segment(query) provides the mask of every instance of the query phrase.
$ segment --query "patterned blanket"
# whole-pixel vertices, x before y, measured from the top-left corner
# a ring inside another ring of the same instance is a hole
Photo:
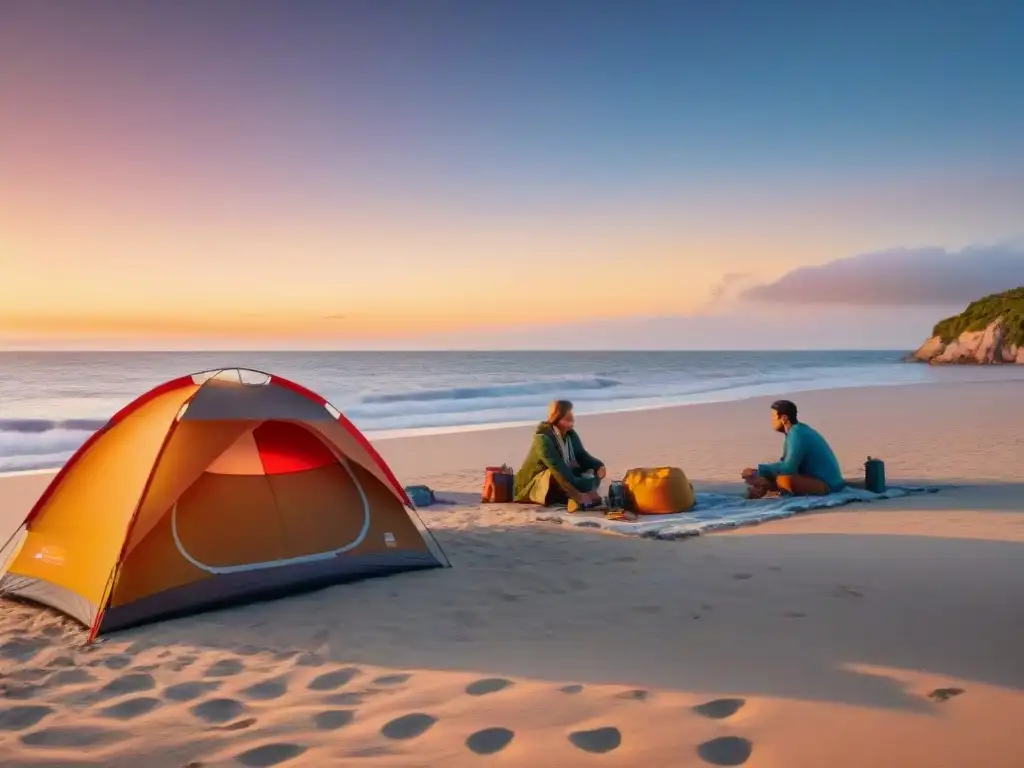
[[[664,539],[686,538],[710,532],[782,519],[806,512],[824,510],[857,502],[866,503],[918,494],[939,492],[940,486],[889,487],[881,495],[850,486],[838,493],[820,497],[787,497],[757,500],[749,500],[741,496],[712,493],[697,493],[695,509],[687,513],[653,516],[641,516],[635,521],[610,519],[600,512],[570,513],[565,508],[550,508],[537,511],[534,515],[536,521],[566,524],[578,527],[599,529],[628,536]]]

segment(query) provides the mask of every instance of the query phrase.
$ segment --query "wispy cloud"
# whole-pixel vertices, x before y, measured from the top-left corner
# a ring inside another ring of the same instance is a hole
[[[963,304],[982,296],[1024,284],[1024,247],[1016,244],[995,246],[972,246],[959,251],[951,251],[941,248],[903,248],[863,254],[837,260],[820,266],[799,268],[770,283],[755,285],[741,292],[738,297],[748,301],[809,304],[840,304],[870,306],[911,306]]]
[[[748,273],[738,273],[734,272],[724,274],[719,281],[709,292],[708,303],[711,304],[734,297],[746,287],[748,287],[755,282],[754,276]]]

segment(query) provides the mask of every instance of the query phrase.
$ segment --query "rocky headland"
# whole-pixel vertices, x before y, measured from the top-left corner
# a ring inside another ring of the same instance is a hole
[[[934,364],[1024,364],[1024,285],[1005,292],[988,296],[973,302],[960,314],[942,320],[934,326],[932,335],[907,359]]]

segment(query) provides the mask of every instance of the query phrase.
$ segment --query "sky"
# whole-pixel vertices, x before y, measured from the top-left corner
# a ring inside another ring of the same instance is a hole
[[[1019,61],[1024,9],[1020,2],[915,0],[894,3],[560,0],[427,0],[66,2],[5,0],[0,36],[0,347],[527,348],[901,348],[919,343],[937,319],[959,310],[978,293],[1024,284],[1024,78]]]

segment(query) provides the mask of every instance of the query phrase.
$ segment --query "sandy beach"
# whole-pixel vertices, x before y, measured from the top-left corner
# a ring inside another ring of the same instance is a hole
[[[868,453],[885,459],[890,482],[956,484],[935,494],[866,504],[680,541],[634,539],[534,521],[523,506],[477,504],[484,465],[521,461],[531,429],[519,428],[379,441],[378,448],[404,483],[425,483],[455,503],[421,511],[454,567],[338,586],[285,599],[160,623],[112,635],[88,647],[82,627],[48,609],[0,601],[0,764],[7,766],[403,766],[681,766],[746,765],[758,768],[993,767],[1022,765],[1016,729],[1024,717],[1024,430],[1020,381],[811,391],[795,397],[803,418],[830,438],[848,476],[857,476]],[[768,398],[580,418],[578,427],[589,449],[605,461],[613,478],[633,466],[679,465],[701,490],[734,490],[742,467],[779,456],[781,439],[768,428]],[[5,541],[49,480],[47,473],[0,477],[0,533]]]

